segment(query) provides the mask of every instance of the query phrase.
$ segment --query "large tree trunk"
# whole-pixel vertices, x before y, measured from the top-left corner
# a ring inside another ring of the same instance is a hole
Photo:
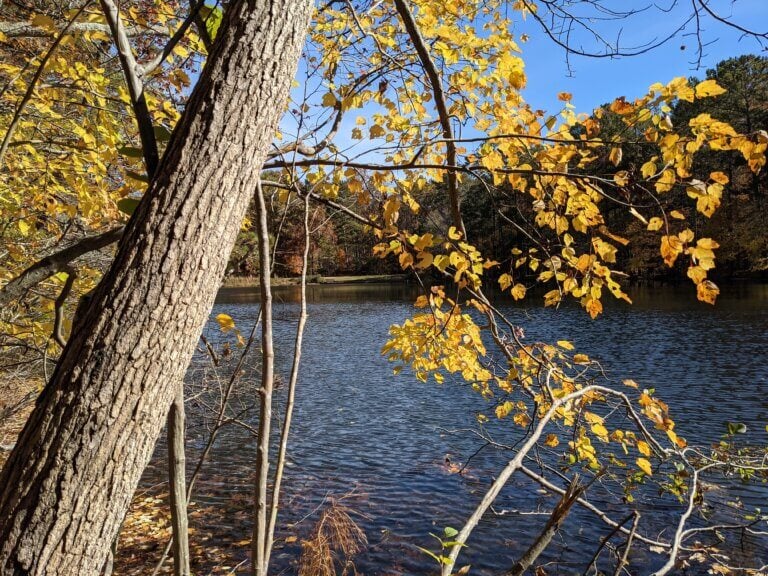
[[[97,289],[87,312],[79,322],[0,477],[0,574],[99,574],[156,440],[208,314],[241,221],[254,190],[266,150],[272,140],[296,67],[311,11],[310,0],[235,0],[228,8],[212,54],[169,145],[157,175],[125,231],[113,265]]]

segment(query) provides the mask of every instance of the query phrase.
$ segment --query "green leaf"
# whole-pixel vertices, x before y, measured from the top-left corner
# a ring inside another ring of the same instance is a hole
[[[154,127],[154,133],[155,137],[158,142],[165,142],[169,141],[171,136],[171,132],[163,125],[159,125]]]
[[[416,548],[429,556],[439,563],[442,564],[441,557],[438,556],[432,552],[427,549],[417,546],[416,547]]]
[[[140,148],[129,146],[123,146],[118,148],[118,152],[123,155],[128,157],[135,158],[143,158],[143,150]]]
[[[743,434],[747,432],[747,426],[743,423],[727,422],[728,435]]]
[[[445,527],[443,532],[445,537],[452,538],[458,535],[459,531],[454,528],[450,527]]]
[[[140,182],[149,183],[149,179],[146,174],[140,174],[131,170],[126,170],[125,175],[132,180],[136,180]]]
[[[219,7],[202,6],[199,11],[200,16],[205,23],[206,29],[211,39],[215,39],[219,28],[223,18],[223,10]]]
[[[139,199],[128,197],[120,199],[117,203],[117,206],[120,211],[130,216],[131,216],[134,212],[139,203]]]

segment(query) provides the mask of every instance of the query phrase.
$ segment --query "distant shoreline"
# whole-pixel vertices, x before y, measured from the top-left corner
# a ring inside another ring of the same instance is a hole
[[[307,275],[307,284],[319,284],[323,285],[346,284],[387,283],[402,283],[407,282],[409,278],[409,274],[384,274],[380,275],[338,276]],[[246,277],[229,277],[225,279],[222,285],[223,288],[236,288],[259,287],[259,277],[253,276]],[[301,277],[293,277],[289,278],[272,278],[271,284],[274,286],[286,286],[299,285],[301,281]]]

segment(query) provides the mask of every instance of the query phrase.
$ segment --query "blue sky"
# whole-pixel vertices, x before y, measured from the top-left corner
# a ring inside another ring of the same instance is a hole
[[[666,82],[676,76],[696,76],[703,79],[707,68],[712,68],[723,59],[747,53],[761,54],[761,46],[752,38],[746,38],[739,32],[709,18],[703,18],[703,42],[712,42],[704,47],[701,69],[696,70],[692,61],[697,59],[697,39],[685,34],[694,30],[693,26],[671,41],[647,54],[615,59],[596,59],[573,55],[570,58],[572,77],[569,73],[564,50],[544,35],[539,26],[529,19],[518,31],[529,35],[530,40],[522,46],[529,81],[523,96],[535,107],[552,111],[560,109],[556,94],[561,91],[571,92],[574,97],[572,102],[578,111],[590,111],[595,107],[618,96],[624,95],[631,98],[643,95],[649,86],[657,81]],[[668,14],[653,10],[622,23],[622,45],[642,44],[656,37],[663,38],[683,22],[690,11],[690,3],[686,2]],[[731,17],[735,23],[762,32],[768,31],[768,0],[712,0],[708,3],[719,15]],[[619,1],[607,2],[617,8],[642,4],[629,0]],[[613,40],[619,26],[604,26],[615,33],[606,35]]]
[[[697,39],[691,35],[696,26],[690,25],[667,43],[644,54],[617,58],[593,58],[571,54],[567,63],[565,50],[548,37],[531,17],[522,22],[516,14],[516,36],[527,35],[529,39],[521,44],[528,82],[523,94],[532,107],[555,114],[561,110],[563,103],[557,100],[557,94],[564,91],[572,93],[576,112],[591,112],[594,108],[619,96],[625,96],[630,99],[644,95],[650,85],[656,82],[665,83],[677,76],[696,76],[703,79],[707,70],[726,58],[748,53],[767,54],[756,40],[707,16],[701,18],[701,38],[704,46],[698,69]],[[667,37],[691,16],[691,4],[684,0],[657,0],[649,9],[631,17],[599,23],[600,31],[611,42],[620,34],[622,48],[628,49]],[[708,4],[715,12],[739,25],[761,32],[768,32],[768,0],[709,0]],[[357,115],[368,115],[376,107],[370,106],[360,113],[346,115],[334,141],[338,148],[353,156],[382,142],[354,141],[349,138]],[[655,0],[600,0],[600,5],[615,10],[627,10],[648,5]],[[296,132],[296,123],[286,114],[280,126],[287,139]],[[593,38],[575,36],[572,45],[582,45],[584,49],[599,50]],[[314,82],[315,93],[309,99],[315,103],[327,89],[320,87]],[[301,101],[303,87],[293,89],[294,99]],[[306,64],[302,61],[297,78],[302,81]],[[469,127],[459,131],[465,136],[475,135]],[[654,6],[672,6],[671,10],[664,12]],[[380,159],[380,154],[374,154],[372,159]]]

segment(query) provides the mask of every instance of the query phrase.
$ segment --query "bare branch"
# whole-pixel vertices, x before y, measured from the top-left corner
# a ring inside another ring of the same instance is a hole
[[[412,13],[404,0],[395,0],[395,5],[410,38],[414,45],[429,80],[435,100],[435,104],[446,144],[446,162],[449,167],[455,166],[457,162],[457,154],[448,110],[439,73],[430,55],[427,47]],[[461,214],[457,178],[455,171],[448,167],[447,177],[448,191],[454,227],[458,229],[466,240],[466,232]]]
[[[64,270],[75,259],[87,253],[104,248],[117,241],[122,235],[124,228],[121,226],[95,236],[87,237],[61,250],[43,258],[26,269],[0,289],[0,307],[4,306],[13,300],[20,298],[27,290],[56,273]]]
[[[291,143],[270,154],[270,157],[282,156],[294,152],[304,156],[315,156],[329,145],[335,136],[340,126],[343,114],[341,102],[337,102],[335,106],[336,113],[334,117],[333,123],[329,131],[322,140],[313,146],[308,145],[302,140]]]
[[[274,540],[274,535],[279,507],[280,490],[286,458],[288,440],[293,412],[296,388],[302,352],[303,336],[308,314],[306,289],[309,252],[311,240],[309,225],[309,195],[304,196],[304,216],[303,220],[304,232],[304,249],[302,259],[300,317],[297,324],[293,358],[288,388],[288,398],[286,404],[284,421],[281,436],[272,493],[270,516],[267,529],[267,537],[265,545],[265,572],[268,572],[269,561]]]
[[[63,318],[64,314],[63,309],[66,300],[71,292],[75,279],[76,281],[77,274],[74,268],[67,266],[64,271],[68,274],[67,278],[61,291],[55,302],[55,311],[54,320],[53,337],[57,344],[63,349],[66,345],[66,340],[63,333]]]
[[[537,425],[515,456],[500,473],[455,538],[456,545],[452,547],[449,556],[449,562],[445,564],[442,570],[442,576],[450,576],[452,572],[461,549],[480,520],[513,474],[523,466],[523,462],[526,456],[537,443],[541,437],[545,428],[558,409],[567,403],[578,399],[591,392],[595,392],[598,387],[592,386],[587,386],[579,390],[555,400],[547,411],[540,419]]]
[[[4,34],[7,38],[51,38],[58,34],[62,34],[62,30],[66,29],[65,34],[80,34],[96,32],[110,33],[110,30],[107,24],[96,23],[92,22],[76,22],[71,24],[67,27],[63,26],[54,31],[49,28],[42,28],[28,22],[0,22],[0,33]],[[157,35],[158,31],[148,28],[136,26],[130,26],[125,29],[126,36],[131,37],[135,37],[145,35]]]
[[[632,532],[622,526],[622,525],[611,518],[604,512],[587,500],[579,498],[577,502],[581,506],[594,514],[603,522],[607,525],[618,529],[623,533],[628,535]],[[547,479],[523,465],[520,471],[546,489],[558,494],[564,494],[565,490],[548,481]],[[640,534],[635,534],[636,538],[646,544],[668,549],[671,547],[670,544],[648,538]]]
[[[150,179],[155,175],[159,163],[159,154],[151,117],[145,96],[143,83],[141,77],[141,69],[135,58],[117,6],[113,0],[99,0],[111,30],[120,62],[124,72],[138,127],[147,172]]]
[[[677,561],[677,557],[681,547],[685,529],[685,525],[693,511],[699,492],[699,484],[698,479],[700,474],[710,468],[718,465],[716,464],[709,464],[699,469],[694,468],[691,479],[687,510],[680,517],[667,562],[657,571],[650,576],[664,576],[670,572],[675,566]]]
[[[259,244],[260,286],[262,309],[262,339],[261,344],[262,356],[262,371],[259,392],[260,399],[259,430],[257,445],[255,503],[255,518],[251,545],[252,549],[252,571],[255,576],[264,576],[267,570],[265,545],[267,538],[267,497],[269,473],[269,454],[272,411],[272,399],[274,384],[274,361],[270,251],[267,207],[260,179],[257,183],[256,203],[258,240]]]
[[[585,486],[580,484],[576,476],[558,502],[539,536],[505,576],[522,576],[532,565],[536,560],[547,548],[558,531],[573,506],[585,491]]]
[[[620,576],[623,568],[628,564],[628,558],[632,543],[637,531],[641,515],[637,510],[635,510],[633,524],[627,539],[624,550],[615,570],[614,576]]]
[[[607,534],[602,538],[587,567],[581,576],[586,576],[596,564],[602,551],[614,535],[631,520],[636,517],[636,512],[629,515],[623,520]]]
[[[160,53],[155,56],[151,61],[137,67],[137,72],[139,77],[144,78],[156,70],[171,53],[176,46],[183,38],[190,25],[198,18],[200,9],[204,4],[204,0],[202,0],[190,6],[190,13],[181,25],[165,45]],[[207,31],[203,22],[202,29]]]

